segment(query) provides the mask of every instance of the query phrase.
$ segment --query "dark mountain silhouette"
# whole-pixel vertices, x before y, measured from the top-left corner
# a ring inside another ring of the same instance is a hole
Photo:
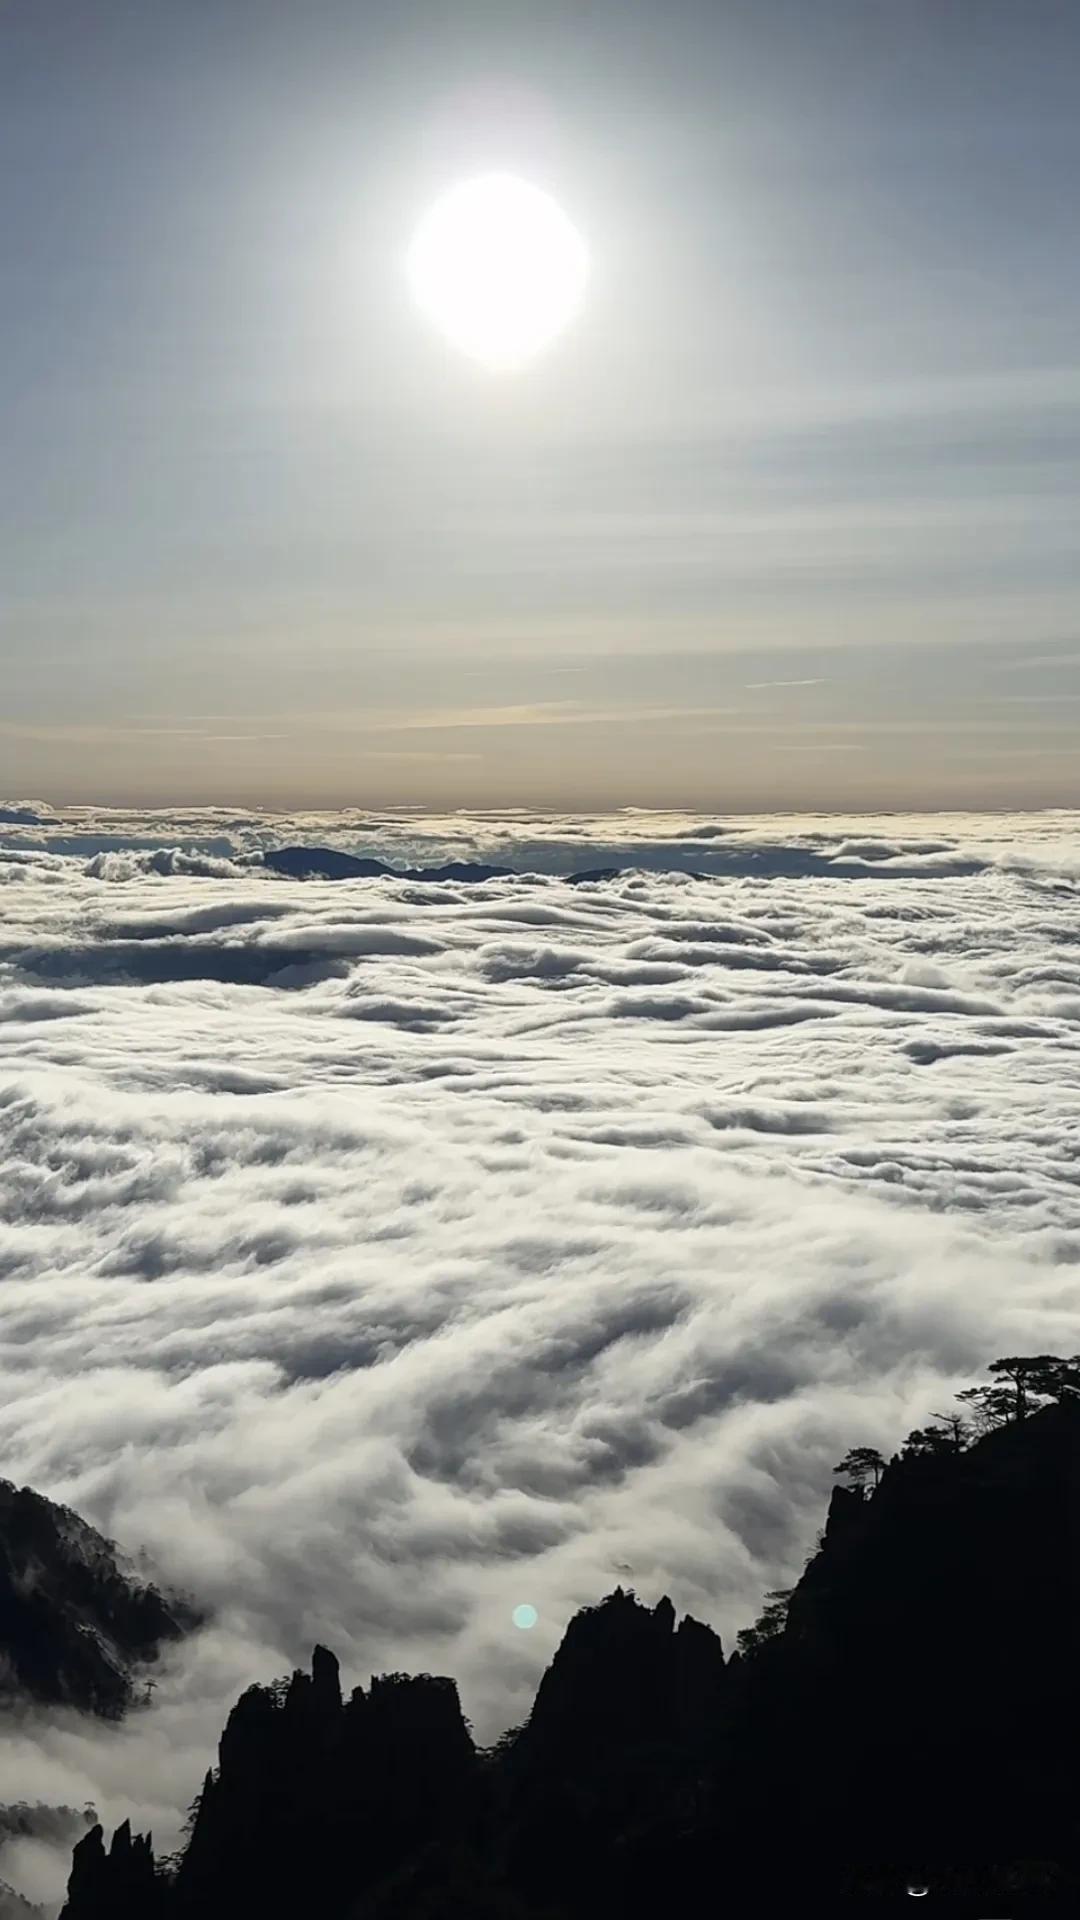
[[[618,878],[624,870],[618,866],[579,870],[565,876],[568,883],[572,885],[600,883],[609,881]]]
[[[69,1903],[74,1910],[107,1913],[111,1920],[141,1920],[157,1911],[161,1894],[161,1884],[157,1876],[149,1836],[132,1836],[129,1822],[125,1821],[117,1828],[107,1851],[104,1844],[102,1828],[96,1824],[75,1847],[69,1886]]]
[[[575,1617],[540,1684],[529,1720],[485,1752],[475,1750],[451,1680],[388,1676],[343,1702],[333,1655],[316,1648],[311,1674],[249,1691],[232,1712],[179,1861],[154,1868],[148,1845],[121,1828],[107,1853],[98,1827],[76,1849],[65,1920],[220,1920],[246,1913],[342,1920],[587,1920],[603,1915],[765,1914],[790,1910],[909,1912],[907,1886],[929,1885],[927,1911],[1000,1917],[1075,1909],[1080,1887],[1080,1767],[1076,1734],[1080,1688],[1080,1401],[1063,1398],[975,1437],[959,1424],[924,1430],[878,1473],[879,1484],[837,1487],[820,1545],[792,1593],[776,1595],[727,1661],[715,1633],[662,1602],[651,1610],[622,1589]]]
[[[413,881],[443,881],[478,882],[497,877],[513,877],[513,869],[480,863],[454,862],[429,868],[407,868],[393,867],[376,859],[354,856],[336,849],[305,846],[290,846],[265,850],[262,863],[273,871],[295,878],[317,877],[327,879],[391,877]]]
[[[518,870],[502,866],[473,862],[451,862],[426,868],[404,868],[391,866],[374,858],[355,856],[329,847],[289,846],[265,850],[262,863],[271,870],[293,878],[346,879],[392,877],[413,882],[444,882],[479,883],[494,878],[520,878]],[[621,870],[616,867],[583,870],[564,876],[572,884],[604,881],[617,877]]]
[[[119,1717],[136,1697],[136,1670],[156,1657],[163,1645],[198,1625],[199,1614],[185,1601],[164,1595],[121,1567],[115,1547],[75,1513],[27,1489],[0,1480],[0,1700],[30,1700],[44,1704],[63,1704],[108,1717]]]

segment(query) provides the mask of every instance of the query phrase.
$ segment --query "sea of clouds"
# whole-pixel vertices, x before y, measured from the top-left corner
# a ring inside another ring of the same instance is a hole
[[[331,1644],[352,1682],[388,1668],[453,1672],[481,1739],[521,1719],[570,1612],[621,1583],[711,1621],[729,1642],[769,1588],[790,1585],[821,1527],[834,1462],[854,1442],[890,1449],[999,1353],[1080,1346],[1080,814],[718,820],[631,812],[613,816],[125,813],[13,803],[0,811],[1,1473],[71,1505],[210,1609],[210,1625],[166,1664],[151,1705],[114,1730],[47,1713],[10,1723],[0,1754],[0,1799],[96,1806],[173,1844],[234,1694]],[[521,870],[482,884],[284,879],[261,866],[263,849],[304,841],[412,865],[475,858]],[[0,1875],[55,1901],[66,1869],[61,1852],[36,1839],[0,1850]],[[568,873],[620,866],[618,878],[572,887]],[[521,1602],[539,1610],[532,1633],[512,1626]]]

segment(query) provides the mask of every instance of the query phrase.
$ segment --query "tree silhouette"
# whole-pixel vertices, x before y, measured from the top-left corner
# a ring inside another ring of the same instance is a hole
[[[956,1451],[949,1433],[943,1427],[929,1426],[925,1428],[911,1430],[902,1447],[902,1455],[906,1458],[950,1455]]]
[[[967,1388],[955,1397],[969,1408],[977,1433],[982,1434],[1004,1425],[1021,1421],[1049,1399],[1061,1400],[1072,1395],[1080,1395],[1080,1354],[1066,1358],[1050,1354],[1004,1356],[989,1364],[988,1372],[995,1377],[991,1384]]]
[[[878,1486],[885,1464],[884,1458],[877,1449],[869,1447],[857,1447],[851,1449],[832,1471],[836,1474],[845,1474],[862,1490],[873,1477],[874,1488]]]
[[[214,1772],[212,1768],[207,1770],[202,1785],[195,1795],[187,1810],[182,1832],[189,1839],[196,1826],[203,1804],[212,1795],[214,1784]]]
[[[768,1641],[778,1638],[783,1632],[786,1624],[788,1608],[793,1590],[774,1590],[766,1594],[767,1604],[752,1627],[742,1630],[737,1637],[737,1649],[744,1655],[755,1652]]]
[[[1012,1422],[1013,1397],[1011,1389],[1000,1385],[987,1386],[974,1386],[958,1393],[956,1397],[967,1409],[976,1435],[980,1437]]]
[[[1080,1354],[1064,1358],[1053,1356],[1037,1356],[1029,1363],[1028,1391],[1038,1396],[1059,1401],[1071,1395],[1080,1395]]]
[[[971,1441],[970,1427],[965,1414],[949,1413],[934,1413],[933,1420],[946,1437],[949,1449],[954,1452],[964,1451]]]
[[[964,1414],[947,1413],[933,1415],[933,1423],[924,1428],[914,1429],[907,1437],[902,1450],[903,1457],[955,1455],[965,1450],[971,1438],[969,1423]]]
[[[1012,1394],[1012,1418],[1018,1421],[1024,1418],[1030,1410],[1030,1398],[1046,1394],[1046,1380],[1056,1376],[1057,1371],[1065,1364],[1058,1356],[1041,1354],[1033,1356],[1009,1356],[997,1359],[989,1364],[988,1371],[1000,1381],[1007,1382]]]

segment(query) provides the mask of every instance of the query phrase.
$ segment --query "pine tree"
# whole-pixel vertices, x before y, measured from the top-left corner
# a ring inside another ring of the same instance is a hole
[[[846,1474],[861,1490],[873,1478],[874,1488],[878,1486],[885,1464],[884,1458],[878,1450],[870,1447],[857,1447],[850,1450],[832,1471],[836,1474]]]

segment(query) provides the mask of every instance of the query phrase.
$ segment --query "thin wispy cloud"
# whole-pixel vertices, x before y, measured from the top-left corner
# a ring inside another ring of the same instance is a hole
[[[802,688],[823,685],[827,682],[821,677],[798,679],[779,679],[759,681],[747,683],[747,690],[769,690],[777,688]]]

